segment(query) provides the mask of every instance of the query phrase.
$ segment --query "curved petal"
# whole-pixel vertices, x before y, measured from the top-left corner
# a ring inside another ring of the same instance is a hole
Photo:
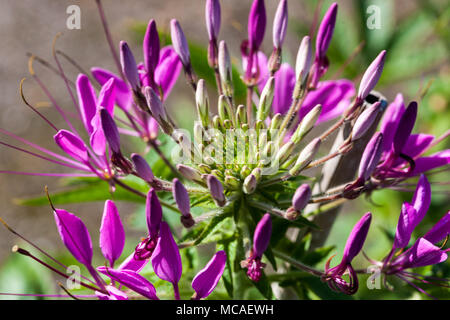
[[[417,210],[410,204],[405,202],[402,207],[397,226],[394,242],[394,249],[403,248],[407,246],[410,240],[413,231],[420,221],[418,215]]]
[[[393,102],[389,104],[386,110],[381,123],[380,130],[383,134],[384,139],[383,146],[383,151],[389,151],[392,145],[394,136],[401,118],[405,110],[404,100],[402,94],[398,93],[396,97]]]
[[[227,257],[225,251],[218,251],[212,258],[208,263],[194,278],[192,282],[192,287],[196,293],[196,299],[201,299],[206,297],[214,290],[218,283],[222,275],[225,268],[226,262]]]
[[[413,246],[407,251],[404,254],[406,258],[406,262],[403,268],[413,268],[431,265],[437,264],[447,260],[448,257],[447,254],[438,247],[433,245],[432,243],[427,240],[423,238],[419,238]]]
[[[113,73],[105,69],[97,67],[91,68],[91,72],[94,77],[100,85],[104,85],[110,78],[114,78],[116,87],[116,102],[119,107],[125,111],[129,111],[131,107],[133,100],[132,92],[127,83],[123,81],[120,77]]]
[[[292,97],[296,81],[295,72],[293,68],[289,64],[283,63],[280,68],[275,74],[275,85],[273,102],[272,106],[272,110],[274,114],[279,113],[283,114],[287,112],[289,108],[292,103]]]
[[[178,56],[174,50],[171,46],[167,46],[162,48],[158,65],[155,70],[155,81],[161,88],[165,99],[167,98],[176,82],[182,68],[182,64]]]
[[[108,199],[105,203],[101,226],[100,229],[100,238],[99,242],[101,250],[104,256],[109,262],[111,267],[113,266],[115,261],[119,258],[122,253],[125,243],[125,233],[120,217],[119,213],[116,206],[114,202]]]

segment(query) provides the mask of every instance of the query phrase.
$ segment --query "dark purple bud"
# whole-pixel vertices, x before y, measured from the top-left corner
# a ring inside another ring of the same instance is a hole
[[[370,65],[364,74],[360,83],[359,89],[357,97],[360,101],[363,101],[375,87],[382,73],[384,65],[386,52],[384,49],[380,53]]]
[[[432,229],[428,231],[424,237],[424,238],[430,242],[435,244],[446,238],[450,233],[450,211],[448,211],[432,228]]]
[[[152,171],[146,160],[141,156],[139,154],[133,153],[131,156],[132,161],[134,165],[136,172],[140,178],[149,183],[150,183],[154,180],[154,176]]]
[[[125,41],[120,41],[120,58],[121,62],[122,70],[130,85],[134,91],[138,91],[140,84],[140,80],[137,65],[133,54]]]
[[[264,0],[254,0],[252,6],[250,10],[248,21],[248,35],[250,50],[250,54],[256,53],[261,45],[264,37],[266,26],[266,12],[265,7]]]
[[[294,209],[298,212],[302,211],[305,208],[309,201],[311,197],[311,190],[308,184],[303,184],[299,187],[298,187],[293,197],[292,201],[292,205]]]
[[[205,13],[206,24],[208,35],[210,41],[216,41],[220,30],[221,20],[221,9],[219,0],[206,0]]]
[[[157,66],[159,61],[160,47],[160,40],[154,19],[150,20],[144,37],[143,44],[144,66],[145,64],[146,71],[152,75],[154,75]]]
[[[108,199],[105,203],[103,215],[100,230],[100,237],[99,244],[102,252],[104,256],[109,262],[111,267],[113,266],[115,261],[119,258],[122,253],[125,243],[125,232],[116,206],[114,202]]]
[[[190,216],[190,204],[189,195],[186,189],[182,183],[176,178],[173,181],[172,191],[176,203],[183,216]]]
[[[253,243],[253,252],[252,250],[253,257],[257,257],[261,258],[264,252],[267,248],[269,244],[272,230],[272,224],[270,214],[266,213],[258,223],[254,232]]]
[[[76,86],[81,118],[86,129],[89,134],[93,133],[93,128],[91,122],[96,113],[96,95],[95,91],[90,82],[88,77],[83,74],[79,74],[76,82]]]
[[[360,163],[358,174],[358,178],[363,181],[366,181],[371,175],[377,166],[379,161],[381,157],[383,144],[382,142],[383,136],[381,132],[376,132],[367,145],[363,153]]]
[[[316,59],[321,60],[325,57],[332,38],[335,26],[338,7],[337,3],[333,3],[328,10],[325,15],[322,21],[318,30],[316,41]]]
[[[175,286],[180,280],[182,272],[182,263],[178,247],[166,222],[161,222],[160,235],[157,245],[152,256],[152,262],[153,270],[160,279],[170,282]]]
[[[287,0],[280,0],[275,16],[273,26],[273,41],[274,47],[278,49],[281,48],[286,34],[287,29],[288,17],[288,9]]]
[[[56,144],[66,153],[75,159],[82,162],[89,162],[89,157],[87,148],[83,141],[77,136],[71,132],[66,130],[60,130],[54,137]]]
[[[179,23],[176,19],[171,19],[171,34],[172,44],[174,49],[178,55],[182,63],[185,68],[189,68],[191,63],[190,62],[190,54],[188,44],[183,32]]]
[[[366,239],[372,218],[372,213],[368,212],[358,221],[353,228],[347,240],[342,259],[343,263],[350,264],[353,259],[361,250]]]
[[[358,139],[362,137],[372,125],[374,122],[380,110],[380,102],[376,102],[375,104],[371,105],[365,110],[363,111],[357,119],[353,127],[352,132],[352,139],[353,141]]]
[[[192,287],[195,291],[194,299],[199,300],[207,297],[214,290],[218,283],[222,275],[225,268],[227,257],[225,251],[218,251],[201,271],[197,273],[192,282]]]
[[[404,113],[399,123],[394,137],[393,144],[393,150],[396,155],[400,154],[408,139],[411,134],[413,128],[416,120],[418,106],[416,101],[412,101],[407,108]]]
[[[102,266],[97,268],[98,271],[124,286],[149,299],[154,300],[160,300],[156,295],[156,291],[153,285],[146,279],[140,275],[136,272],[129,270],[118,270]]]
[[[102,108],[100,108],[100,115],[101,125],[106,139],[110,147],[113,152],[119,154],[120,152],[120,137],[119,132],[114,120],[106,109]]]
[[[91,265],[93,252],[91,239],[88,231],[82,220],[73,214],[61,209],[54,209],[54,214],[55,220],[59,234],[64,244],[77,261],[78,261],[89,268]]]
[[[215,176],[211,174],[207,176],[207,185],[209,190],[212,197],[215,201],[218,206],[222,207],[226,204],[226,200],[223,187],[221,183]]]
[[[162,208],[156,193],[155,189],[151,188],[148,193],[146,200],[146,217],[147,225],[150,237],[154,238],[158,235],[162,218]]]

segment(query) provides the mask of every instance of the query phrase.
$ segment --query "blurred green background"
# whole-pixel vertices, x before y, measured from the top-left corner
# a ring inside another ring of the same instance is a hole
[[[334,36],[328,54],[330,66],[326,79],[345,78],[352,79],[357,83],[368,65],[381,50],[386,49],[388,53],[384,71],[377,88],[391,101],[399,91],[407,101],[419,100],[419,115],[414,131],[440,135],[449,129],[450,117],[450,7],[448,1],[394,0],[338,1],[340,7]],[[80,62],[86,70],[95,65],[115,69],[92,1],[78,1],[82,11],[82,29],[77,31],[65,31],[65,9],[72,1],[41,1],[49,4],[46,12],[33,1],[18,2],[9,0],[1,3],[0,8],[18,19],[2,21],[2,38],[11,46],[1,52],[3,67],[0,71],[2,80],[10,90],[3,89],[5,107],[1,114],[1,126],[51,148],[50,131],[36,122],[34,116],[24,108],[17,96],[17,81],[26,74],[26,51],[35,52],[50,60],[51,39],[59,31],[66,32],[58,46]],[[155,18],[162,33],[167,32],[169,19],[173,17],[179,19],[190,42],[194,67],[199,76],[210,81],[212,94],[213,79],[204,57],[207,38],[204,23],[204,1],[173,0],[169,1],[130,1],[126,4],[112,0],[103,2],[115,41],[128,40],[139,61],[142,57],[141,42],[148,18]],[[74,259],[68,255],[57,236],[49,206],[20,206],[11,199],[42,195],[43,186],[47,184],[56,192],[67,187],[67,182],[34,177],[1,176],[0,187],[3,210],[1,216],[19,231],[69,265],[74,263]],[[337,253],[334,262],[339,259],[347,237],[354,223],[367,211],[373,212],[374,218],[364,250],[372,259],[382,259],[390,249],[402,202],[411,200],[412,192],[376,191],[369,199],[361,198],[345,204],[325,245],[336,247],[330,252]],[[54,293],[59,291],[52,274],[25,257],[9,254],[10,245],[22,242],[0,228],[0,292],[33,293]],[[222,26],[220,38],[227,40],[236,69],[240,70],[239,44],[246,36],[246,20],[251,1],[222,1]],[[292,64],[301,38],[309,32],[317,1],[289,0],[289,23],[283,59]],[[429,177],[433,192],[432,205],[426,217],[414,233],[415,237],[422,235],[450,208],[448,185],[450,174],[448,170]],[[191,128],[195,116],[194,99],[181,74],[178,82],[166,105],[182,128]],[[127,246],[124,252],[130,252],[145,231],[142,205],[128,202],[120,204],[119,209],[125,221],[127,234]],[[98,249],[98,229],[100,224],[102,201],[90,203],[69,204],[62,207],[76,213],[86,222],[91,233],[98,263],[103,262]],[[355,299],[427,299],[403,283],[393,282],[394,290],[368,290],[364,278],[360,278],[361,285]],[[0,166],[18,170],[31,167],[39,171],[52,170],[48,164],[40,164],[12,151],[1,148]],[[56,97],[70,108],[70,103],[55,75],[42,71],[49,86],[56,91]],[[269,21],[263,48],[268,55],[271,51],[271,26],[277,1],[266,1]],[[203,248],[206,257],[200,261],[191,259],[191,250],[185,250],[183,256],[185,268],[191,263],[197,272],[210,256],[211,249]],[[367,28],[368,9],[375,5],[380,14],[380,29]],[[425,272],[443,277],[450,277],[450,261]],[[434,296],[445,299],[450,298],[449,289],[421,286]],[[35,101],[46,100],[35,85],[30,82],[27,87],[28,97]],[[183,276],[185,298],[191,295],[189,283],[195,273],[193,271]],[[172,290],[148,272],[149,279],[154,282],[163,298],[165,289]],[[164,176],[164,166],[149,154],[153,170]],[[345,298],[319,289],[316,298]],[[128,152],[141,147],[136,140],[129,139]],[[219,288],[210,298],[225,298],[223,288]],[[434,148],[431,152],[450,147],[448,140]],[[41,13],[32,20],[26,18],[34,8]],[[357,265],[364,267],[369,264],[361,255],[357,260]],[[351,62],[346,63],[359,45],[361,49]],[[332,1],[323,1],[321,16]],[[77,72],[68,66],[68,73],[74,80]],[[162,139],[164,149],[170,150],[171,144]],[[11,31],[21,25],[21,35]],[[261,298],[256,292],[247,298]],[[50,26],[45,22],[54,17]],[[166,211],[166,217],[170,219],[170,212]],[[316,266],[323,268],[323,261]],[[240,80],[235,73],[236,84]]]

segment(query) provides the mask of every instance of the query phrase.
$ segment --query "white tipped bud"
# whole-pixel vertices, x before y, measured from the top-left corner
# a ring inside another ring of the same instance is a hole
[[[270,111],[272,104],[274,95],[275,79],[274,77],[270,77],[267,82],[261,94],[257,114],[257,120],[259,120],[264,121],[268,115]]]
[[[322,110],[322,106],[319,104],[314,107],[302,120],[295,132],[292,136],[290,140],[296,143],[300,142],[305,135],[309,133],[309,131],[313,128],[319,117]]]
[[[197,84],[196,97],[196,105],[199,118],[199,119],[204,127],[207,127],[209,123],[209,99],[205,86],[205,81],[204,79],[200,79]]]
[[[256,178],[252,173],[245,178],[243,185],[243,189],[244,193],[248,194],[252,194],[255,190],[257,185],[257,180]]]
[[[295,176],[299,174],[312,160],[318,151],[320,147],[321,141],[319,138],[315,138],[317,139],[312,140],[302,151],[299,155],[296,162],[291,170],[289,171],[290,175]]]
[[[202,181],[201,173],[195,169],[188,166],[182,164],[178,164],[176,167],[179,172],[186,178],[189,180],[196,181]]]
[[[310,40],[310,36],[305,36],[302,40],[297,54],[296,63],[296,76],[297,82],[301,87],[305,83],[312,64],[312,53]]]
[[[222,40],[219,44],[218,58],[219,74],[221,79],[222,85],[222,89],[225,95],[232,96],[233,92],[232,83],[232,68],[231,61],[228,49],[225,41]]]

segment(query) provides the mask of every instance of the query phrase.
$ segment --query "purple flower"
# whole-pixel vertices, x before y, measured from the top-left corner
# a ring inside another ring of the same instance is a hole
[[[91,134],[93,130],[91,122],[95,115],[97,111],[97,102],[96,95],[95,91],[90,82],[88,77],[83,74],[79,74],[76,83],[77,95],[78,93],[79,108],[81,116],[82,121],[88,133]]]
[[[182,266],[181,259],[178,247],[166,222],[161,222],[160,227],[160,236],[157,244],[152,256],[152,265],[155,273],[160,279],[173,283],[175,298],[179,301],[178,283],[181,277],[182,271]]]
[[[122,253],[125,243],[125,232],[116,206],[114,202],[108,199],[105,203],[101,226],[100,229],[100,238],[99,242],[101,250],[104,256],[109,262],[110,266],[113,267],[115,261],[119,258]]]
[[[225,251],[218,251],[201,271],[199,271],[192,281],[192,287],[195,291],[193,298],[195,300],[199,300],[207,297],[214,290],[218,283],[224,271],[226,264],[227,257]]]
[[[262,270],[265,266],[265,264],[261,262],[262,255],[267,248],[269,244],[272,230],[272,224],[270,214],[266,213],[258,223],[254,232],[253,243],[253,247],[248,258],[241,262],[241,267],[248,269],[247,274],[251,280],[256,282],[260,280],[262,275]]]
[[[266,24],[266,12],[265,7],[264,0],[254,0],[251,7],[248,19],[248,35],[250,50],[252,54],[256,53],[259,49],[263,40],[265,32]]]
[[[357,275],[351,264],[353,259],[361,250],[366,239],[369,229],[372,217],[371,213],[368,212],[361,218],[353,228],[347,240],[344,250],[341,262],[336,266],[330,269],[329,266],[331,259],[327,261],[325,268],[325,272],[322,279],[327,283],[332,290],[339,291],[349,295],[356,293],[359,285]],[[343,279],[342,277],[347,271],[349,275],[349,282]]]
[[[120,147],[120,135],[116,124],[114,120],[106,109],[102,108],[100,110],[100,117],[101,125],[105,138],[113,153],[121,154]]]

